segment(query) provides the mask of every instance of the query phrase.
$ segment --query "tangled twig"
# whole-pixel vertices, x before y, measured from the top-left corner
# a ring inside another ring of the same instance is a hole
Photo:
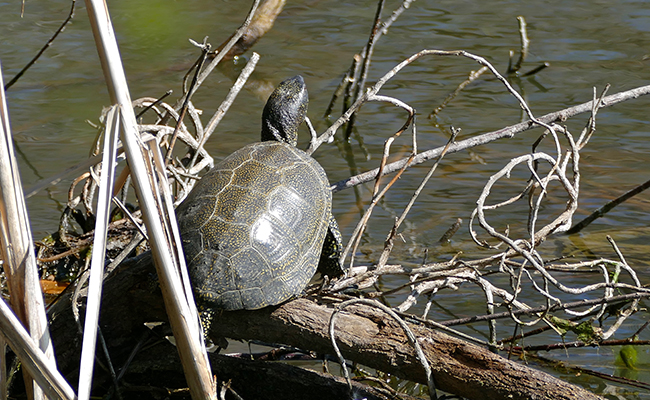
[[[376,301],[367,299],[352,299],[339,304],[331,315],[329,325],[329,333],[333,347],[338,357],[344,372],[345,377],[348,383],[350,391],[352,391],[352,385],[350,379],[349,373],[345,364],[345,361],[336,343],[335,330],[335,318],[337,314],[350,305],[358,304],[362,304],[378,308],[392,317],[400,326],[404,331],[409,341],[414,348],[416,353],[416,357],[421,364],[424,370],[426,375],[431,399],[437,399],[435,384],[430,366],[415,336],[404,320],[397,315],[393,310]]]

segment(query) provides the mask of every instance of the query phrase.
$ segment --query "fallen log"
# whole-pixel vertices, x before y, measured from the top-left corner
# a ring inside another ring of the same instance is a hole
[[[411,326],[431,366],[438,389],[472,399],[599,399],[599,396],[539,371],[506,359],[483,348],[421,326]],[[426,377],[422,366],[418,363],[413,349],[399,325],[377,309],[363,305],[357,305],[338,316],[336,324],[337,341],[344,356],[350,360],[419,383],[426,384]],[[284,304],[280,307],[246,312],[223,313],[213,327],[212,335],[229,337],[246,340],[257,339],[278,343],[288,343],[297,347],[323,353],[333,353],[328,332],[328,323],[334,308],[317,304],[312,300],[301,298]]]
[[[483,348],[421,326],[411,325],[430,365],[438,389],[473,399],[602,399],[591,392],[526,366],[503,358]],[[123,366],[141,337],[147,334],[146,322],[167,321],[154,269],[146,255],[122,265],[105,278],[100,325],[113,365]],[[279,306],[255,311],[222,312],[213,324],[211,335],[214,339],[225,337],[241,340],[260,340],[265,342],[286,344],[306,350],[326,354],[333,353],[327,326],[335,306],[319,304],[313,299],[299,298]],[[338,315],[336,325],[337,342],[346,359],[406,379],[426,384],[426,377],[406,336],[397,323],[377,309],[363,305],[354,305]],[[80,347],[80,337],[72,314],[70,297],[64,297],[51,310],[51,332],[60,369],[72,383],[76,382]],[[95,380],[97,385],[109,384],[111,376],[97,368]],[[101,361],[106,358],[98,352]]]

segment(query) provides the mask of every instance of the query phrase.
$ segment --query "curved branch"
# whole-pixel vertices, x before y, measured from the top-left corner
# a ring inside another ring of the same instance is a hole
[[[517,124],[454,143],[450,146],[448,153],[458,152],[489,143],[498,139],[511,138],[517,134],[539,126],[530,121],[526,121]],[[569,108],[537,117],[538,121],[548,124],[555,122],[562,122],[576,115],[592,110],[593,100]],[[650,94],[650,85],[648,85],[607,96],[601,100],[601,107],[608,107],[618,103]],[[368,182],[376,178],[379,169],[377,168],[338,182],[332,185],[333,193],[341,190],[350,188],[362,183]],[[444,146],[418,153],[408,166],[416,165],[437,157],[442,153]],[[393,173],[404,167],[409,159],[406,158],[386,165],[383,170],[383,174]]]

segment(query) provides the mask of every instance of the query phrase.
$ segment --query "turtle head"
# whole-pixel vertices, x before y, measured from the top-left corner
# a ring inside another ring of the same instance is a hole
[[[303,123],[306,115],[308,104],[308,94],[305,83],[302,76],[298,75],[280,83],[270,96],[264,108],[262,118],[262,126],[261,141],[267,141],[272,140],[283,141],[296,147],[298,134],[298,126]]]

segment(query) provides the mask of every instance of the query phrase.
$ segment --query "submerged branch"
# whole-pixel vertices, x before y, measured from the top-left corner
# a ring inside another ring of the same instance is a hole
[[[36,63],[36,62],[41,56],[53,43],[58,36],[63,31],[66,26],[73,18],[76,4],[76,0],[71,0],[71,7],[67,17],[66,18],[52,36],[45,44],[29,62],[4,86],[4,90],[7,90],[21,78],[30,67]]]
[[[650,188],[650,179],[642,184],[626,192],[615,199],[608,202],[604,205],[593,212],[587,217],[569,229],[566,233],[571,234],[579,232],[594,221],[603,216],[617,206],[638,194]]]

